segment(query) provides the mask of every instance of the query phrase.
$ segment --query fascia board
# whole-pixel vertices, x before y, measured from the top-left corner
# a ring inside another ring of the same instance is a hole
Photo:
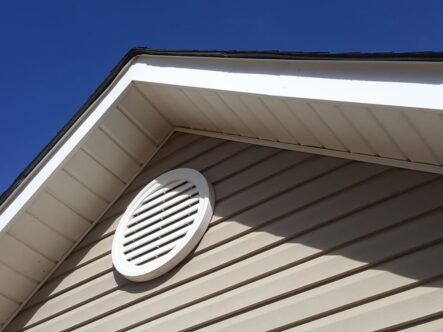
[[[314,66],[320,66],[323,71],[331,74],[321,76],[310,71],[312,61],[269,60],[257,59],[235,59],[142,55],[138,55],[129,62],[126,67],[96,102],[92,104],[77,125],[73,127],[53,149],[54,153],[40,163],[45,165],[35,170],[18,190],[18,194],[5,203],[6,207],[0,216],[0,234],[4,232],[9,221],[24,209],[27,203],[45,184],[49,178],[77,148],[132,82],[145,82],[217,90],[296,98],[304,100],[357,103],[367,105],[384,107],[389,106],[431,110],[443,114],[443,84],[438,84],[422,75],[415,81],[404,82],[397,68],[393,68],[392,73],[386,72],[377,80],[377,75],[370,71],[370,66],[377,66],[411,68],[414,73],[421,67],[432,66],[441,69],[441,63],[391,63],[347,62],[346,66],[352,66],[346,75],[334,75],[336,66],[343,66],[343,62],[338,64],[330,61],[316,61]],[[352,71],[364,74],[352,75]],[[428,67],[424,72],[430,72]],[[366,79],[364,73],[368,74]]]
[[[4,202],[6,206],[0,216],[0,236],[5,233],[11,220],[20,214],[20,212],[25,210],[29,202],[41,189],[46,184],[48,180],[81,145],[91,131],[96,127],[98,122],[102,119],[108,109],[115,104],[132,82],[133,70],[129,62],[127,66],[122,72],[101,96],[100,98],[95,101],[77,122],[52,149],[53,153],[48,155],[45,159],[40,162],[41,167],[36,167],[20,187],[16,189],[17,195]]]
[[[331,74],[321,76],[317,73],[308,70],[312,63],[308,61],[299,61],[295,63],[290,61],[230,59],[212,59],[204,58],[197,60],[193,58],[184,58],[142,55],[134,62],[135,72],[133,79],[137,81],[218,90],[297,98],[304,100],[310,100],[334,102],[345,102],[384,107],[388,106],[432,110],[443,114],[443,85],[441,79],[443,72],[443,67],[441,63],[376,63],[348,62],[356,72],[361,74],[356,75],[349,71],[343,75],[334,74],[334,68],[344,63],[323,62],[322,68]],[[441,72],[440,79],[431,76],[433,71]],[[406,78],[405,73],[398,68],[405,70],[410,69],[410,76]],[[314,62],[317,67],[320,62]],[[381,67],[386,70],[381,71]],[[415,76],[415,80],[410,79]]]

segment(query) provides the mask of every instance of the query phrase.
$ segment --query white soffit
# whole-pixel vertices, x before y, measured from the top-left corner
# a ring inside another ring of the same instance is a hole
[[[288,149],[298,150],[439,173],[443,173],[443,85],[443,65],[439,63],[302,61],[208,58],[157,56],[138,56],[128,63],[115,80],[78,120],[2,205],[0,211],[0,324],[7,323],[94,224],[150,159],[171,133],[178,130]]]

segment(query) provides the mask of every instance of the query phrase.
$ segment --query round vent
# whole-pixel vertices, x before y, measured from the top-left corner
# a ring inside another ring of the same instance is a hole
[[[191,169],[182,168],[167,172],[151,182],[139,193],[131,203],[122,217],[115,234],[112,249],[112,258],[115,268],[128,279],[135,281],[144,281],[152,279],[170,270],[184,258],[198,243],[206,230],[213,213],[214,197],[212,188],[201,173]]]

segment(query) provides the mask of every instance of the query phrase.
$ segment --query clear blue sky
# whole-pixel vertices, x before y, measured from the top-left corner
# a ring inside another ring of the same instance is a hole
[[[0,172],[0,193],[5,189],[78,109],[123,55],[133,46],[146,46],[154,48],[187,49],[325,51],[335,52],[350,51],[443,51],[443,0],[415,0],[303,0],[281,1],[277,0],[169,1],[128,0],[124,1],[73,0],[51,1],[16,1],[0,1],[0,61],[2,68],[0,79],[0,149],[1,153]]]

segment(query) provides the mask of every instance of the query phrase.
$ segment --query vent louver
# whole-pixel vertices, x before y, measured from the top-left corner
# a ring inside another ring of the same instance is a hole
[[[206,230],[213,213],[214,197],[212,188],[201,173],[191,169],[182,168],[167,172],[151,182],[136,196],[123,215],[114,237],[112,251],[113,264],[118,271],[127,278],[134,281],[144,281],[152,279],[168,271],[185,258],[200,240]]]

